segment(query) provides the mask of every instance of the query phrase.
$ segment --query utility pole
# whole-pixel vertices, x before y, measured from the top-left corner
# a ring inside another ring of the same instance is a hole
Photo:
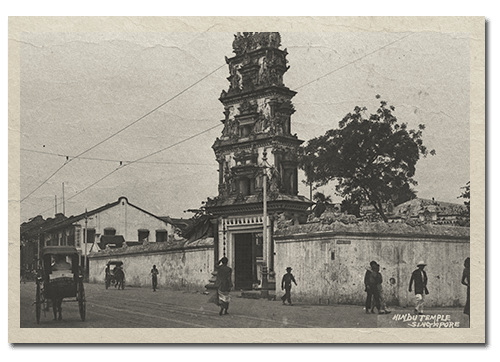
[[[270,264],[271,260],[270,254],[271,250],[270,245],[268,245],[267,231],[267,173],[266,169],[267,157],[267,153],[264,148],[263,157],[263,237],[262,241],[264,247],[265,257],[267,260],[263,267],[262,274],[262,282],[261,297],[266,298],[268,297],[268,276],[270,268]]]
[[[64,181],[62,184],[63,201],[63,215],[65,215],[65,203],[64,188]]]
[[[87,209],[85,209],[85,222],[84,241],[84,269],[83,267],[84,274],[84,278],[87,274],[87,269],[88,265],[87,256],[87,228],[88,224]]]
[[[37,246],[37,274],[41,267],[41,260],[40,262],[41,249],[40,251],[41,245],[40,241],[41,235],[41,231],[42,227],[39,227],[38,231]]]
[[[267,153],[264,149],[263,156],[263,245],[267,247],[268,249],[267,240],[267,174],[266,167],[267,157]],[[266,258],[269,258],[269,255],[266,255]],[[267,263],[269,264],[270,260],[268,259]]]

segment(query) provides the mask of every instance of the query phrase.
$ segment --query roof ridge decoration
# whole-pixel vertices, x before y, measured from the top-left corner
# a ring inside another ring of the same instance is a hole
[[[281,38],[279,32],[238,32],[234,36],[233,47],[233,51],[237,56],[242,55],[246,53],[263,48],[279,48],[281,45]]]

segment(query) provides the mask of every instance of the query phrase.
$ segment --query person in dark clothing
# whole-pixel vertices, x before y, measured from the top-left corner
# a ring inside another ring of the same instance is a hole
[[[283,275],[282,281],[281,284],[281,289],[286,291],[285,293],[281,298],[284,305],[287,300],[289,304],[292,305],[291,296],[292,281],[297,287],[297,284],[294,277],[291,273],[292,268],[287,266],[287,270],[286,268],[287,273]]]
[[[467,297],[466,302],[463,313],[469,315],[470,317],[470,259],[469,257],[465,259],[464,264],[464,269],[463,271],[461,283],[466,286],[467,286]]]
[[[378,263],[373,266],[372,274],[374,279],[376,283],[377,293],[372,295],[371,313],[375,313],[374,310],[377,306],[375,301],[378,300],[379,307],[378,312],[380,314],[388,314],[391,312],[387,308],[383,295],[383,291],[382,284],[383,280],[382,276],[380,272],[380,266]]]
[[[412,292],[412,285],[414,282],[414,288],[416,300],[415,313],[421,315],[423,314],[424,300],[424,292],[426,296],[430,293],[427,288],[427,282],[428,280],[426,272],[423,270],[426,265],[422,260],[417,265],[418,269],[413,272],[410,281],[409,288],[409,292]]]
[[[115,288],[122,289],[124,289],[124,283],[125,275],[122,267],[120,266],[116,266],[114,269],[114,278],[116,282],[115,283]]]
[[[151,274],[152,279],[152,283],[153,291],[155,292],[157,288],[157,278],[159,274],[159,272],[155,265],[153,265],[153,267],[150,274]]]
[[[372,302],[374,307],[376,307],[380,314],[380,299],[378,286],[379,282],[382,284],[381,275],[378,271],[378,263],[374,261],[370,261],[370,266],[367,270],[365,274],[364,282],[365,286],[365,290],[367,294],[365,305],[365,313],[369,314],[372,307]]]
[[[220,310],[219,315],[228,314],[228,311],[230,299],[230,291],[233,286],[232,281],[232,269],[226,265],[229,263],[227,257],[223,257],[218,263],[217,273],[215,285],[217,287],[218,305],[220,306]]]
[[[72,268],[71,264],[66,261],[66,255],[55,255],[54,259],[55,259],[54,263],[51,266],[51,270],[52,276],[56,278],[62,277],[63,274],[60,274],[56,277],[56,274],[61,273],[65,271],[70,273]],[[62,307],[63,295],[56,289],[53,293],[52,306],[53,308],[54,320],[62,320]]]

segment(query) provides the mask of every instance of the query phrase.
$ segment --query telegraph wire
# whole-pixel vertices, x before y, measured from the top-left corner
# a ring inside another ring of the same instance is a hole
[[[297,90],[317,81],[334,73],[346,67],[375,53],[383,49],[404,39],[408,37],[413,34],[409,34],[404,36],[379,48],[375,49],[375,50],[360,57],[350,62],[323,75],[300,86],[295,88]]]
[[[135,121],[124,127],[88,149],[74,157],[77,158],[93,149],[112,138],[130,127],[145,118],[159,109],[168,103],[184,93],[220,69],[227,64],[223,64],[191,85],[186,88],[158,106],[152,110],[148,112]]]
[[[176,146],[182,143],[192,139],[200,135],[221,126],[218,124],[214,126],[204,130],[196,134],[182,140],[164,148],[158,151],[157,151],[126,164],[122,164],[118,167],[93,183],[82,190],[71,196],[65,199],[67,201],[79,195],[85,191],[89,189],[110,176],[119,170],[144,159],[159,153]],[[52,209],[52,207],[41,212],[40,215]],[[58,207],[61,203],[57,204]]]
[[[209,131],[218,127],[220,127],[220,124],[218,124],[198,133],[185,139],[166,147],[160,150],[154,152],[129,163],[128,165],[139,162],[140,161],[144,159],[152,156],[162,152],[177,145],[189,140]]]
[[[41,187],[51,178],[65,166],[71,161],[66,161],[54,172],[44,181],[30,193],[19,202],[21,203],[25,200],[36,191]]]
[[[199,80],[175,95],[138,119],[86,150],[82,152],[73,158],[68,160],[67,156],[67,161],[42,183],[23,199],[20,201],[22,202],[42,186],[59,171],[70,162],[102,144],[130,127],[156,111],[171,101],[184,93],[226,65],[227,64],[223,64]],[[373,54],[410,36],[411,33],[370,52],[366,54],[331,71],[296,88],[297,90],[328,76],[348,66]],[[120,165],[120,167],[98,181],[96,183],[107,177],[121,168],[140,161],[146,158],[161,152],[171,147],[193,138],[218,126],[219,125],[213,127],[177,143],[131,162],[125,165]],[[73,196],[73,197],[78,195],[79,193]],[[82,192],[86,190],[85,188]]]
[[[156,107],[128,125],[122,128],[106,138],[84,151],[79,154],[73,158],[68,160],[59,168],[37,187],[25,197],[20,201],[21,203],[34,193],[37,190],[46,183],[65,166],[73,160],[78,158],[84,154],[99,146],[140,121],[156,111],[168,103],[184,93],[210,76],[226,65],[227,64],[223,64],[200,79],[158,106]]]
[[[151,161],[140,161],[136,163],[152,164],[156,164],[179,165],[194,165],[207,166],[210,164],[204,163],[200,163],[178,162],[173,162]],[[31,152],[34,153],[43,154],[60,157],[68,158],[71,159],[76,157],[74,156],[61,154],[41,151],[20,148],[21,151]],[[93,158],[91,157],[79,157],[79,159],[97,161],[130,163],[131,161],[120,159]]]

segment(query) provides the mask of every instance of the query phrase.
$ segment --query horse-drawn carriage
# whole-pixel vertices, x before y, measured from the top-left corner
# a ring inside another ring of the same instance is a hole
[[[107,263],[105,271],[105,286],[107,290],[111,286],[120,289],[124,290],[125,279],[125,275],[123,269],[123,261],[112,260]]]
[[[62,303],[64,298],[76,298],[73,300],[65,300],[65,302],[78,302],[79,312],[82,321],[85,321],[86,304],[83,280],[83,276],[80,269],[79,260],[80,256],[75,248],[70,246],[49,246],[42,249],[42,264],[36,282],[36,297],[35,304],[36,320],[39,324],[43,305],[44,314],[49,308],[49,302],[53,306],[54,319],[62,319]]]

